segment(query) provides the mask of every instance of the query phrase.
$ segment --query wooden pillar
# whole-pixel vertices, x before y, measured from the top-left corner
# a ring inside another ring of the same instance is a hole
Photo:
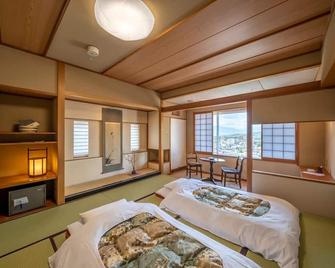
[[[252,147],[252,101],[253,100],[249,99],[247,101],[247,190],[248,192],[252,192],[252,172],[253,166]]]
[[[65,67],[64,63],[58,62],[57,69],[57,156],[58,160],[57,167],[57,172],[56,195],[56,201],[57,205],[65,203],[65,198],[64,194],[65,190],[64,177],[64,167],[65,163],[64,150],[64,141],[65,107]]]
[[[163,168],[163,158],[162,141],[162,114],[161,110],[162,104],[162,100],[160,101],[159,116],[159,170],[162,174]]]

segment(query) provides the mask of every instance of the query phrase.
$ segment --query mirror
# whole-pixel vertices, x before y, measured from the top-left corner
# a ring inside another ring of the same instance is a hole
[[[103,173],[109,172],[122,169],[122,112],[121,110],[102,108],[103,134],[103,161],[102,165],[103,169]]]

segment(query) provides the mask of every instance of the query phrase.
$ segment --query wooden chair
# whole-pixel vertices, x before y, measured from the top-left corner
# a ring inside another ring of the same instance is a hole
[[[198,155],[196,154],[188,154],[186,158],[187,165],[186,170],[186,176],[191,177],[192,172],[195,172],[196,174],[197,175],[200,170],[200,175],[202,179],[202,163],[198,162]]]
[[[236,161],[236,165],[235,168],[226,167],[222,167],[221,170],[221,179],[222,183],[224,178],[224,186],[226,186],[227,175],[233,175],[235,180],[236,185],[237,183],[237,178],[239,182],[239,186],[241,189],[241,176],[243,169],[243,165],[245,158],[242,158],[238,157]]]

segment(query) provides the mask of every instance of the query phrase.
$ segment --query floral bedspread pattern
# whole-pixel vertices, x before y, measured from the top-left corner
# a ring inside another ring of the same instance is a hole
[[[167,222],[159,219],[148,213],[141,213],[115,226],[109,230],[101,237],[98,247],[101,258],[106,268],[127,267],[131,268],[150,267],[183,267],[216,268],[223,267],[222,260],[218,254],[184,232],[177,229]]]
[[[255,198],[235,192],[230,190],[224,189],[209,186],[205,186],[197,189],[192,192],[193,196],[200,201],[224,210],[230,211],[247,216],[254,216],[258,217],[264,215],[270,210],[271,206],[269,202],[261,199]]]

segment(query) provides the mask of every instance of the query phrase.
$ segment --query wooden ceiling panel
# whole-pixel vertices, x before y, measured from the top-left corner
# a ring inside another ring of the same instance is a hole
[[[148,86],[149,88],[160,89],[170,87],[183,82],[196,78],[201,78],[205,79],[208,74],[216,72],[218,73],[226,66],[250,59],[257,62],[257,57],[264,57],[264,55],[274,53],[278,50],[299,44],[299,43],[313,39],[322,38],[325,32],[328,21],[329,15],[326,15],[288,29],[239,47],[210,58],[173,72],[143,84],[143,86]]]
[[[43,54],[48,44],[49,39],[54,27],[63,8],[66,0],[0,0],[0,29],[1,43],[38,54]]]
[[[254,79],[258,79],[262,77],[281,73],[303,68],[307,66],[319,66],[321,62],[321,52],[319,51],[314,52],[290,58],[272,63],[256,67],[239,72],[226,75],[217,78],[204,81],[187,86],[167,91],[161,92],[161,99],[168,99],[184,95],[191,94],[195,92],[206,90],[227,85],[241,82]]]
[[[136,84],[142,83],[211,56],[244,44],[314,17],[329,12],[331,3],[331,0],[323,0],[319,1],[309,0],[290,0],[288,1],[266,1],[267,5],[262,1],[236,1],[217,1],[201,11],[190,19],[185,21],[165,35],[139,50],[111,68],[105,74]]]
[[[172,56],[182,50],[190,47],[197,43],[202,41],[249,18],[253,17],[259,13],[285,1],[286,0],[239,0],[235,1],[227,0],[217,0],[188,19],[184,20],[170,31],[166,33],[159,38],[143,47],[106,71],[105,74],[123,80],[131,82],[129,77],[158,62]]]
[[[203,81],[212,79],[226,75],[239,72],[245,70],[270,63],[275,62],[292,57],[299,55],[305,54],[312,51],[316,51],[321,49],[323,37],[317,37],[291,46],[286,47],[267,53],[231,64],[224,66],[208,72],[206,72],[199,76],[189,79],[185,82],[175,83],[171,86],[157,89],[158,88],[155,84],[156,80],[153,80],[143,84],[142,86],[162,92],[185,86]]]

